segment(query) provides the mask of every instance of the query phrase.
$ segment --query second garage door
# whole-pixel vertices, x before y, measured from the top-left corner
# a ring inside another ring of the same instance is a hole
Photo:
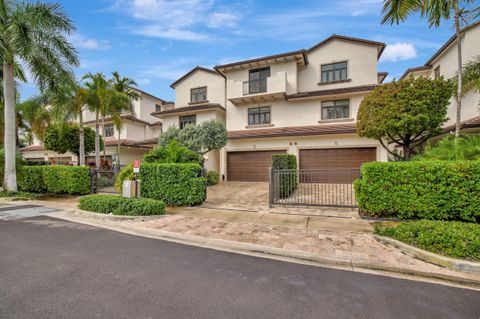
[[[271,159],[273,154],[282,154],[287,153],[283,150],[277,150],[275,151],[253,151],[231,152],[227,152],[227,179],[230,181],[262,182],[266,182],[269,180],[268,171],[269,167],[271,167]]]
[[[312,173],[309,179],[320,182],[343,183],[349,183],[359,177],[359,169],[363,163],[374,161],[376,160],[376,148],[335,148],[333,149],[308,149],[300,150],[300,154],[299,163],[300,169],[321,169],[321,172]]]

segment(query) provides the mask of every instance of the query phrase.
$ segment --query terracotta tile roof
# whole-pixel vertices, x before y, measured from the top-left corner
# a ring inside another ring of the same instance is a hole
[[[43,146],[39,145],[30,145],[19,149],[20,152],[35,151],[41,151],[45,150]]]
[[[120,145],[123,146],[130,147],[143,148],[147,148],[149,147],[143,146],[143,141],[136,141],[128,139],[121,139],[120,141]],[[105,140],[105,146],[117,146],[118,144],[118,139],[109,139]]]
[[[152,116],[160,116],[169,114],[173,114],[186,112],[201,111],[213,109],[212,110],[218,109],[224,112],[226,111],[224,107],[219,104],[215,103],[207,103],[205,104],[193,105],[181,107],[176,107],[172,109],[155,112],[151,113]]]
[[[304,92],[300,92],[295,94],[291,94],[286,96],[287,100],[312,97],[332,95],[337,94],[352,93],[363,92],[367,92],[372,90],[378,85],[364,85],[360,86],[332,89],[320,90]]]
[[[228,138],[233,140],[238,139],[261,138],[279,137],[288,136],[301,136],[318,135],[339,134],[356,133],[356,123],[345,123],[343,124],[328,124],[306,126],[288,127],[265,129],[244,130],[234,131],[228,131]]]
[[[158,137],[153,137],[155,138],[151,138],[136,142],[137,145],[141,145],[156,144],[158,143]]]
[[[473,128],[480,127],[480,116],[478,116],[461,122],[460,124],[460,128],[462,129],[469,128]],[[453,124],[443,128],[443,129],[445,132],[449,132],[454,131],[456,127],[455,124]]]
[[[199,66],[197,66],[182,76],[170,85],[171,88],[175,88],[175,86],[181,82],[195,72],[200,70],[224,77],[224,75],[216,71],[216,70],[203,67]]]
[[[140,123],[148,125],[150,124],[149,122],[142,120],[130,114],[125,114],[120,116],[122,117],[120,118],[124,119]],[[95,120],[88,120],[90,121],[85,121],[84,124],[91,124],[95,123]],[[106,122],[108,122],[112,120],[111,117],[107,117],[103,120]],[[101,122],[101,118],[99,121]]]

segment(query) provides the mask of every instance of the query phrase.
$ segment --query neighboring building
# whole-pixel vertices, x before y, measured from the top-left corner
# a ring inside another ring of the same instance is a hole
[[[146,152],[157,144],[159,135],[162,130],[162,123],[157,118],[152,116],[150,113],[173,107],[172,102],[168,102],[141,90],[136,89],[141,95],[141,99],[133,101],[133,112],[122,114],[123,124],[120,134],[120,164],[125,165],[131,162],[135,159],[141,159]],[[53,163],[74,164],[78,164],[78,157],[70,153],[60,154],[51,151],[45,150],[40,141],[35,140],[33,144],[29,146],[19,149],[25,159],[33,161],[48,161]],[[111,162],[113,154],[117,154],[117,146],[119,139],[119,133],[114,127],[110,117],[104,120],[105,126],[105,134],[104,138],[106,149],[106,159]],[[84,125],[95,130],[95,113],[88,111],[84,111]],[[86,163],[95,161],[93,152],[86,155]],[[100,157],[103,158],[103,150]]]
[[[455,34],[422,66],[408,69],[399,79],[413,78],[417,78],[422,76],[434,79],[443,76],[446,80],[456,76],[458,67],[457,54],[457,39]],[[480,132],[480,115],[479,111],[480,95],[472,90],[465,95],[462,99],[461,126],[462,132]],[[462,35],[461,41],[462,59],[464,64],[471,60],[475,57],[480,56],[480,21],[461,29]],[[446,132],[455,132],[456,110],[456,100],[452,96],[448,109],[448,114],[449,119],[445,124],[444,128]]]
[[[383,43],[337,35],[333,35],[307,50],[302,50],[216,66],[214,70],[197,67],[172,84],[176,98],[174,108],[151,114],[162,119],[164,130],[173,124],[180,127],[186,123],[196,123],[213,118],[225,120],[229,138],[228,145],[217,154],[208,154],[207,169],[219,170],[224,179],[232,181],[268,181],[268,168],[271,164],[271,155],[275,153],[291,153],[297,156],[300,168],[332,169],[337,168],[359,168],[362,163],[375,160],[387,161],[387,153],[376,140],[361,138],[356,133],[356,117],[361,99],[386,78],[386,73],[377,71],[378,60],[385,47]]]

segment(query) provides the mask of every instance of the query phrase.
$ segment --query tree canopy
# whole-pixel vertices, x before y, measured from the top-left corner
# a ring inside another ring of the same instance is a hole
[[[447,115],[447,106],[453,92],[451,83],[442,79],[434,80],[422,78],[399,81],[395,81],[378,86],[367,96],[362,100],[357,117],[357,128],[359,136],[375,139],[379,140],[382,145],[395,160],[409,160],[413,152],[413,149],[439,133],[441,125],[448,120]],[[400,147],[403,152],[398,152],[395,146]]]
[[[224,123],[217,120],[210,120],[197,125],[188,125],[181,129],[174,126],[169,127],[165,132],[160,135],[159,141],[159,145],[163,147],[167,146],[171,141],[176,140],[182,145],[201,154],[205,154],[213,150],[219,150],[227,144],[227,131]]]
[[[67,124],[62,123],[58,124],[52,124],[46,129],[45,136],[44,145],[46,149],[51,150],[57,153],[62,154],[68,152],[79,155],[80,136],[79,132],[80,128],[77,124]],[[84,132],[85,152],[86,154],[94,152],[95,148],[95,131],[88,127],[84,127]],[[100,148],[103,149],[103,139],[100,142]]]

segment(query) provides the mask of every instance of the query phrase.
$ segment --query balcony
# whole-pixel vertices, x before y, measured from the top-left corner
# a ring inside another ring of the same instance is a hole
[[[286,72],[277,72],[275,75],[259,80],[241,81],[229,80],[227,84],[228,85],[229,95],[228,97],[229,101],[236,105],[243,105],[247,104],[268,102],[285,98],[287,83]]]

